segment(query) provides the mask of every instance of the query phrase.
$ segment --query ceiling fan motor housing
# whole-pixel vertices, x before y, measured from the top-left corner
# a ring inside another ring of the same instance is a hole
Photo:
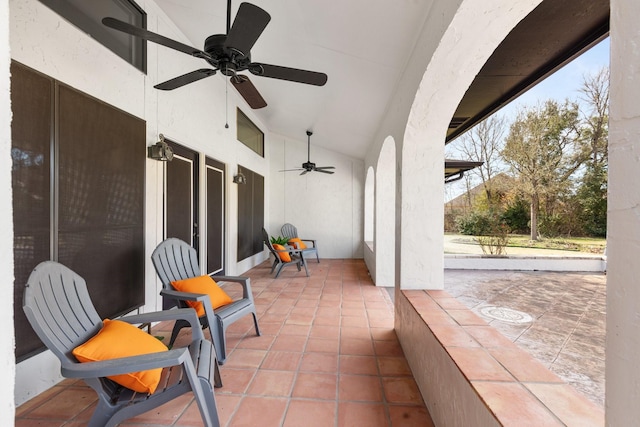
[[[312,162],[306,162],[302,164],[302,166],[305,170],[309,171],[309,172],[314,170],[316,168],[316,164]]]
[[[212,56],[213,60],[207,61],[213,66],[219,68],[220,72],[227,76],[235,76],[237,72],[247,70],[251,62],[250,54],[246,55],[238,50],[224,46],[228,35],[222,34],[218,34],[207,37],[205,41],[204,51]]]

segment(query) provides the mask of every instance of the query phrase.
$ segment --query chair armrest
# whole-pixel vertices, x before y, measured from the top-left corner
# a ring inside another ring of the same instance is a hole
[[[275,252],[279,253],[284,252],[292,254],[298,254],[307,251],[307,249],[302,249],[304,250],[297,249],[293,246],[288,246],[288,248],[284,250],[275,250]]]
[[[152,369],[180,365],[190,358],[190,354],[187,347],[155,353],[107,360],[94,362],[76,363],[61,367],[61,372],[64,377],[73,378],[91,378],[111,376]]]
[[[304,242],[311,242],[314,249],[316,246],[316,240],[314,239],[301,239],[303,238],[299,239]]]
[[[202,294],[185,292],[173,290],[164,289],[160,291],[160,295],[165,296],[179,300],[186,301],[205,301],[201,298],[208,295]]]
[[[192,324],[192,327],[196,327],[199,323],[195,310],[191,308],[180,308],[182,309],[168,310],[125,316],[117,319],[132,324],[137,324],[153,322],[159,322],[169,320],[179,320],[177,319],[185,320]]]
[[[204,339],[196,311],[192,308],[180,308],[182,309],[168,310],[127,316],[117,319],[131,324],[148,323],[182,319],[190,323],[192,330],[192,339]],[[208,297],[208,295],[201,295]]]
[[[253,302],[253,297],[251,289],[250,281],[250,277],[238,276],[231,276],[213,275],[209,275],[217,282],[231,282],[238,283],[242,286],[243,290],[243,298],[252,300]]]

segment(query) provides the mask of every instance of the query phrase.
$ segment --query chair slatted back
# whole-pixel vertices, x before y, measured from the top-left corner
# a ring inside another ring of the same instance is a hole
[[[298,236],[297,228],[293,225],[289,223],[287,223],[282,226],[281,231],[284,237],[288,238],[289,239],[293,238],[297,238]]]
[[[169,238],[159,244],[153,252],[151,258],[157,273],[161,280],[164,288],[170,290],[173,288],[170,282],[200,276],[202,275],[199,267],[197,253],[195,249],[182,240],[175,238]]]
[[[84,279],[67,267],[54,261],[46,261],[41,263],[34,269],[29,278],[24,293],[23,308],[27,317],[38,336],[48,348],[54,352],[64,366],[78,362],[71,353],[74,348],[83,343],[96,334],[102,326],[102,321],[91,301]]]
[[[278,257],[278,255],[275,249],[270,241],[269,235],[266,229],[262,228],[263,241],[269,250],[274,256]]]

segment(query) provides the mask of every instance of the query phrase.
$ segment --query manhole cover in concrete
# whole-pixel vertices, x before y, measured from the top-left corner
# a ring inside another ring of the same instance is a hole
[[[519,324],[528,323],[533,321],[533,317],[526,313],[504,307],[494,306],[487,306],[480,309],[481,314],[490,318],[506,322]]]

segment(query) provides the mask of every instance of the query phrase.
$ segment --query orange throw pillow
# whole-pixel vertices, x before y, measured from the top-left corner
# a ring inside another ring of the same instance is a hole
[[[284,262],[290,262],[291,260],[290,254],[287,252],[277,252],[280,259]],[[277,251],[285,251],[287,250],[284,246],[277,244],[273,244],[274,249]]]
[[[135,326],[123,321],[105,319],[101,330],[86,342],[75,348],[72,352],[79,362],[92,362],[161,352],[169,349],[158,339],[146,333]],[[142,393],[154,393],[160,381],[162,368],[111,376],[107,377],[122,386]]]
[[[179,291],[184,292],[200,294],[208,294],[212,305],[212,308],[215,309],[233,302],[232,298],[223,290],[218,285],[211,277],[206,275],[196,277],[172,282],[171,282],[174,288]],[[188,305],[195,309],[199,317],[205,314],[204,305],[198,301],[187,301]]]
[[[291,238],[288,242],[298,249],[300,250],[305,249],[308,247],[302,242],[303,241],[299,238]]]

